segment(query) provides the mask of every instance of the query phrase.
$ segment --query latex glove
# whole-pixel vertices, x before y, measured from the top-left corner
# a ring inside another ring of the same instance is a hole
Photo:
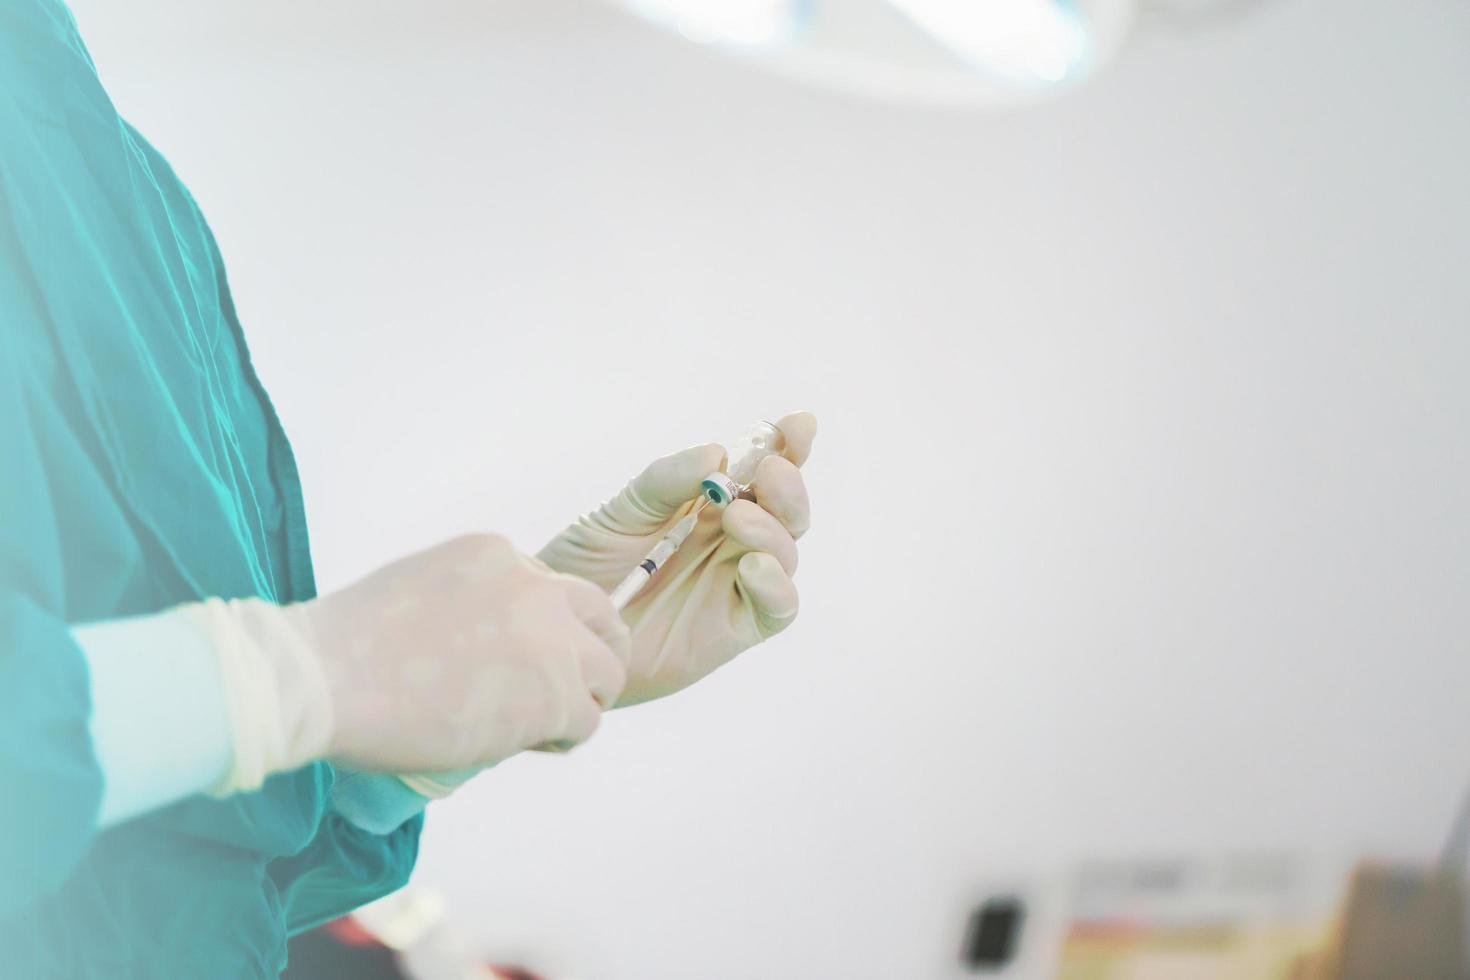
[[[803,411],[777,421],[786,439],[785,453],[762,460],[752,484],[756,501],[736,500],[723,510],[706,507],[693,534],[622,613],[633,632],[627,683],[618,705],[632,704],[677,692],[790,624],[798,612],[798,594],[791,577],[797,567],[797,540],[809,527],[810,506],[799,466],[807,460],[816,431],[816,417]],[[537,555],[552,569],[583,577],[609,592],[699,497],[701,479],[724,464],[724,447],[711,443],[656,460],[615,497],[562,532]]]
[[[371,772],[429,772],[488,766],[528,748],[544,745],[568,747],[587,739],[624,687],[629,635],[606,596],[587,582],[551,571],[494,535],[475,535],[451,541],[396,562],[335,594],[283,608],[260,600],[203,603],[179,608],[203,630],[219,654],[236,750],[232,788],[250,788],[269,774],[325,756]]]

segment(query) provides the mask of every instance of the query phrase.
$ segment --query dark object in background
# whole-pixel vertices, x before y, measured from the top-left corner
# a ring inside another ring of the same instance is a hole
[[[291,938],[289,942],[289,963],[280,980],[415,980],[420,974],[413,969],[411,956],[402,957],[349,914]],[[538,974],[521,966],[486,964],[484,974],[497,980],[545,980]],[[443,976],[442,972],[435,970],[434,976]]]
[[[348,918],[343,918],[292,937],[289,943],[288,965],[280,980],[404,980],[405,975],[400,971],[395,953]]]
[[[1456,873],[1366,863],[1358,867],[1352,876],[1331,942],[1325,950],[1303,962],[1293,974],[1293,980],[1462,980],[1467,964],[1463,930],[1466,909],[1462,879]]]
[[[1025,915],[1024,906],[1018,897],[991,898],[973,912],[970,918],[962,954],[962,963],[975,973],[1004,968],[1015,956]]]

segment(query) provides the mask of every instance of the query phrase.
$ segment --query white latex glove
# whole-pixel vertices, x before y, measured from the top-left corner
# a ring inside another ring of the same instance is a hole
[[[723,510],[706,508],[695,531],[622,613],[633,632],[627,683],[618,705],[639,703],[680,690],[791,623],[798,611],[798,594],[792,579],[797,563],[796,539],[808,529],[810,518],[808,495],[798,467],[807,459],[816,431],[816,417],[803,411],[777,421],[786,439],[785,454],[762,460],[752,484],[756,501],[736,500]],[[699,497],[701,479],[724,464],[724,447],[711,443],[658,459],[597,511],[585,516],[551,541],[538,555],[551,569],[585,578],[609,592]]]
[[[487,766],[533,746],[569,747],[588,738],[623,689],[629,634],[606,596],[585,581],[551,571],[494,535],[459,538],[403,559],[332,595],[283,608],[260,600],[203,603],[178,609],[203,630],[218,653],[234,736],[235,763],[228,787],[247,790],[269,774],[325,756],[371,772],[428,772]]]

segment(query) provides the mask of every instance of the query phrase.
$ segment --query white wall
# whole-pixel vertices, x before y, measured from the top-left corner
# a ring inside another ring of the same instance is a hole
[[[1200,35],[1147,34],[1096,85],[1055,104],[1002,115],[898,110],[786,85],[569,0],[511,2],[144,4],[77,0],[78,17],[116,99],[189,180],[224,244],[239,307],[302,462],[321,584],[332,588],[392,556],[471,527],[504,530],[529,550],[655,455],[802,406],[824,425],[809,471],[817,522],[803,549],[804,614],[791,632],[679,698],[612,716],[595,742],[568,758],[520,758],[434,810],[418,875],[453,898],[460,922],[490,952],[601,980],[944,976],[971,890],[1001,870],[1052,870],[1081,855],[1269,847],[1431,854],[1470,771],[1470,438],[1470,57],[1470,5],[1451,0],[1283,0],[1244,24]]]

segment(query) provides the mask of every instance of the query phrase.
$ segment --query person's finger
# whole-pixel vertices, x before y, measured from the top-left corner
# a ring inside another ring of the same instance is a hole
[[[557,672],[564,686],[557,695],[557,716],[548,733],[549,737],[531,746],[532,751],[562,753],[569,751],[590,738],[600,724],[603,706],[590,690],[589,678],[599,678],[590,682],[602,687],[612,679],[607,664],[616,662],[601,640],[588,631],[582,630],[571,641],[575,646],[574,652],[579,662],[570,673]],[[610,690],[601,692],[606,697]]]
[[[570,707],[564,738],[558,741],[569,742],[568,748],[581,744],[591,738],[601,723],[603,708],[595,699],[589,697],[573,701]]]
[[[532,751],[548,753],[566,753],[591,738],[600,724],[603,708],[594,700],[588,696],[571,708],[564,724],[565,734],[561,737],[541,742],[531,747]]]
[[[751,552],[744,556],[737,567],[737,584],[743,595],[748,601],[762,635],[771,636],[787,627],[796,617],[799,607],[798,593],[794,583],[774,557],[764,552]]]
[[[589,694],[602,710],[609,709],[616,703],[626,685],[627,673],[624,660],[610,649],[600,636],[588,631],[577,640],[577,649],[583,681]]]
[[[735,500],[725,510],[723,516],[723,529],[727,537],[743,549],[767,553],[777,561],[786,574],[794,574],[797,566],[797,547],[794,539],[775,517],[753,502],[744,500]]]
[[[557,574],[555,578],[560,585],[574,615],[625,665],[630,661],[631,645],[629,629],[607,595],[591,582],[573,575]]]
[[[756,470],[752,483],[755,501],[778,520],[794,538],[800,538],[810,527],[810,502],[801,472],[794,463],[781,456],[771,456],[761,461]]]
[[[654,461],[632,482],[626,497],[637,515],[622,515],[627,519],[639,518],[650,529],[661,525],[684,505],[700,495],[702,480],[711,473],[722,469],[725,457],[725,448],[715,442],[690,448]]]
[[[817,419],[811,412],[801,411],[785,416],[775,423],[784,436],[785,446],[782,455],[798,466],[802,465],[809,457],[817,431]]]
[[[577,745],[572,740],[554,740],[536,744],[529,749],[536,752],[552,754],[562,754],[568,752]]]

